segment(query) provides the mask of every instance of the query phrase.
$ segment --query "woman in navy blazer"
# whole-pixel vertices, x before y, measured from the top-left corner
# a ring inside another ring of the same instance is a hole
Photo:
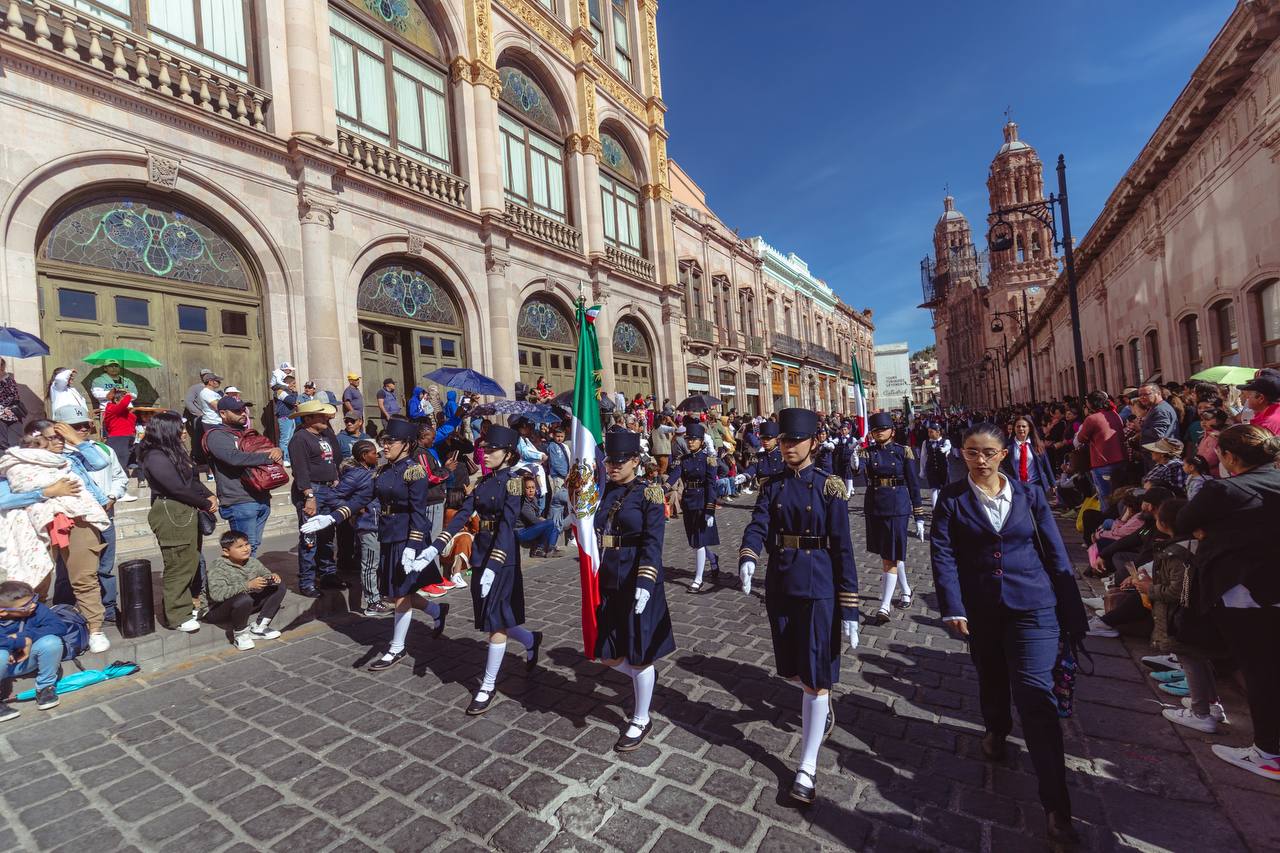
[[[1046,811],[1049,840],[1060,843],[1079,840],[1071,822],[1063,744],[1052,673],[1062,636],[1081,636],[1087,631],[1087,619],[1069,559],[1044,493],[1000,472],[1010,451],[999,427],[989,423],[975,425],[965,433],[961,448],[969,476],[944,488],[934,509],[931,535],[932,569],[944,624],[953,635],[967,640],[979,680],[980,704],[986,730],[981,746],[985,757],[996,762],[1005,759],[1005,740],[1013,728],[1010,696],[1019,713],[1028,750],[1039,779],[1039,797]]]
[[[1019,416],[1012,421],[1009,428],[1011,436],[1008,442],[1008,452],[1000,470],[1012,480],[1039,487],[1046,496],[1054,490],[1056,480],[1047,451],[1035,430],[1031,420],[1028,416]],[[1021,475],[1022,468],[1021,455],[1025,446],[1027,455],[1026,478]]]

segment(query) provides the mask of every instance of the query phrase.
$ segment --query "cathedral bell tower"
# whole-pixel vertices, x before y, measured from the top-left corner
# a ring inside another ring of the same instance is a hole
[[[1003,220],[1012,228],[1013,246],[1007,250],[990,253],[990,297],[992,306],[1008,311],[1014,305],[1021,309],[1021,292],[1031,287],[1028,296],[1032,311],[1058,273],[1053,248],[1054,238],[1050,228],[1028,213],[1005,214]],[[991,210],[1045,200],[1042,163],[1035,149],[1019,138],[1018,125],[1010,119],[1003,128],[1004,142],[991,164],[987,183]],[[988,225],[994,225],[998,219],[994,214],[988,217]]]

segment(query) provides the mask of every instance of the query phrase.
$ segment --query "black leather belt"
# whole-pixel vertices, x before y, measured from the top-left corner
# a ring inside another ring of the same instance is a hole
[[[600,546],[607,549],[612,548],[635,547],[640,545],[642,541],[642,534],[612,535],[602,534],[599,539]]]
[[[872,486],[887,487],[906,486],[906,480],[901,477],[870,477]]]
[[[480,531],[484,531],[493,532],[497,530],[498,526],[498,520],[485,520],[481,519],[478,524]]]
[[[784,549],[823,549],[829,547],[831,537],[790,534],[776,534],[774,541],[776,547]]]
[[[391,516],[403,514],[409,514],[412,510],[411,506],[406,504],[381,504],[379,513],[383,516]]]
[[[691,479],[683,481],[686,486],[699,486],[703,485],[705,481],[701,479]]]

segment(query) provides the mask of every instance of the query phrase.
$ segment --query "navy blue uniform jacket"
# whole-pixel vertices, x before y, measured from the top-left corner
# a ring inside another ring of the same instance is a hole
[[[917,468],[918,464],[910,448],[891,442],[884,446],[874,443],[862,450],[867,487],[864,499],[864,512],[869,517],[889,517],[919,515],[923,513]],[[903,480],[903,485],[891,486],[876,485],[876,478],[895,478]]]
[[[1057,606],[1060,625],[1066,633],[1085,633],[1087,620],[1069,558],[1043,491],[1011,480],[1012,505],[1001,531],[995,531],[977,497],[973,494],[967,477],[943,488],[933,512],[931,535],[932,569],[942,617],[967,617],[1003,606],[1012,610],[1024,611]]]
[[[762,448],[744,472],[748,478],[756,478],[762,481],[766,481],[783,473],[787,467],[783,461],[781,452],[776,445],[772,451],[766,451]]]
[[[1054,487],[1056,481],[1053,475],[1051,463],[1046,453],[1034,453],[1034,448],[1030,448],[1031,452],[1028,468],[1028,482],[1039,486],[1047,491]],[[1008,477],[1015,481],[1020,482],[1019,472],[1018,447],[1017,443],[1011,440],[1007,446],[1009,451],[1001,467],[1001,471]]]

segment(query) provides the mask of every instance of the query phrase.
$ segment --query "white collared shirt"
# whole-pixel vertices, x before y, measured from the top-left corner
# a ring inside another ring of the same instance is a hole
[[[990,496],[974,482],[971,475],[968,478],[968,484],[988,518],[994,530],[1000,533],[1012,507],[1012,487],[1008,478],[1000,473],[1001,489],[995,496]]]

